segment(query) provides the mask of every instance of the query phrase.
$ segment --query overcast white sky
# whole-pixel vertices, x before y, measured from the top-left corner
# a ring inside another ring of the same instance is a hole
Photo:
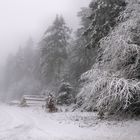
[[[52,22],[53,21],[56,14],[62,14],[70,26],[76,28],[78,24],[78,18],[76,17],[77,13],[80,9],[80,7],[84,7],[88,5],[91,0],[0,0],[0,64],[3,62],[9,52],[11,52],[15,51],[17,47],[25,41],[29,36],[33,36],[33,38],[39,38],[41,35],[45,30]]]

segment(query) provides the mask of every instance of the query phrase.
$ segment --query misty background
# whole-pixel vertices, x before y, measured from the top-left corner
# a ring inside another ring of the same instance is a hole
[[[1,19],[0,26],[0,34],[1,38],[0,39],[0,66],[3,66],[9,53],[14,53],[20,45],[24,44],[29,37],[32,37],[35,42],[38,42],[47,28],[53,21],[55,18],[56,14],[58,14],[63,15],[68,25],[75,30],[78,27],[80,19],[77,16],[77,12],[81,9],[79,8],[88,6],[90,0],[39,0],[0,0],[0,21]]]
[[[46,94],[51,91],[56,95],[59,91],[60,85],[65,82],[74,87],[73,95],[77,89],[78,91],[79,81],[80,75],[87,70],[85,62],[80,64],[82,66],[80,72],[77,73],[79,66],[79,61],[83,56],[77,56],[81,47],[84,54],[84,46],[76,43],[78,43],[82,35],[83,30],[83,26],[87,26],[88,20],[84,23],[84,19],[89,15],[90,9],[87,8],[91,0],[66,0],[51,0],[53,1],[45,0],[11,0],[0,0],[0,16],[1,20],[0,25],[0,68],[0,83],[1,99],[7,101],[15,99],[20,99],[23,95],[30,94]],[[91,66],[89,64],[88,68]]]
[[[0,109],[2,126],[0,126],[0,137],[3,139],[14,138],[19,139],[23,138],[32,139],[36,138],[36,131],[38,136],[57,138],[63,137],[63,130],[65,127],[68,133],[64,136],[64,140],[66,136],[70,139],[81,137],[88,139],[87,135],[84,136],[82,129],[87,132],[89,138],[93,137],[99,139],[139,139],[139,126],[138,122],[140,114],[140,0],[0,0]],[[67,128],[71,123],[77,126],[76,129],[78,134],[70,130],[74,127]],[[55,131],[58,125],[62,134],[58,135]],[[20,109],[20,107],[32,107],[29,109]],[[59,112],[52,115],[47,112]],[[9,107],[9,105],[14,105],[19,107]],[[93,131],[94,127],[99,128]]]
[[[53,0],[49,1],[43,0],[22,0],[5,0],[0,2],[0,37],[0,62],[1,66],[0,73],[0,83],[1,99],[7,101],[16,99],[20,100],[23,95],[48,95],[52,93],[56,99],[65,105],[75,104],[74,108],[80,108],[87,111],[98,111],[101,117],[105,113],[115,114],[116,112],[132,114],[140,114],[139,107],[140,109],[140,24],[139,0],[132,1],[130,0],[75,0]]]

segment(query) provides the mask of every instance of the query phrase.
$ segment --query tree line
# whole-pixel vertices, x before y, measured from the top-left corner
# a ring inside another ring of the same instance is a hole
[[[132,2],[131,0],[92,0],[88,7],[81,8],[77,15],[81,19],[81,23],[74,36],[72,34],[72,30],[68,26],[62,16],[57,15],[53,23],[44,33],[42,38],[38,44],[34,44],[31,38],[24,47],[20,47],[17,53],[8,57],[6,67],[5,65],[4,89],[6,97],[19,98],[24,94],[41,94],[47,90],[54,91],[56,95],[59,91],[61,84],[65,82],[69,83],[73,88],[73,92],[75,99],[75,109],[79,109],[89,111],[99,111],[99,114],[104,114],[106,111],[108,114],[123,113],[139,114],[140,104],[139,105],[140,98],[139,93],[140,89],[139,78],[140,80],[139,69],[140,63],[139,59],[140,53],[140,39],[139,35],[140,33],[139,4],[138,0]]]

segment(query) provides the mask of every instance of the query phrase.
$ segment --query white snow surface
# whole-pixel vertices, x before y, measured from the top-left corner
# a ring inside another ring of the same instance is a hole
[[[56,113],[48,113],[43,110],[40,108],[24,108],[0,104],[0,140],[140,140],[140,121],[138,120],[120,121],[104,121],[98,120],[96,114],[94,113],[70,112]]]

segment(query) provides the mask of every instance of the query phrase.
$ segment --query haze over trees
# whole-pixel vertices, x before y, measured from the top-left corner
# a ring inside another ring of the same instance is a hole
[[[71,103],[75,103],[74,109],[79,109],[86,111],[97,111],[101,114],[108,113],[108,115],[121,113],[124,114],[140,115],[140,40],[140,9],[139,11],[140,4],[139,0],[131,1],[133,0],[91,0],[89,7],[82,8],[77,15],[82,20],[76,32],[72,36],[72,30],[67,25],[63,16],[57,15],[51,26],[45,30],[43,36],[38,44],[35,44],[33,40],[30,38],[25,46],[20,47],[16,54],[13,54],[8,57],[4,72],[3,81],[4,86],[3,91],[6,95],[2,95],[4,99],[19,99],[26,94],[43,94],[46,90],[50,91],[54,91],[56,98],[60,88],[65,83],[71,87],[74,95]]]
[[[41,41],[39,46],[41,51],[41,68],[42,80],[44,81],[45,87],[46,85],[50,86],[54,84],[56,84],[60,82],[64,79],[65,71],[65,64],[68,57],[68,54],[67,49],[69,44],[70,34],[71,31],[69,27],[68,28],[62,16],[56,16],[56,18],[53,23],[53,25],[48,28],[44,34],[43,38]]]

